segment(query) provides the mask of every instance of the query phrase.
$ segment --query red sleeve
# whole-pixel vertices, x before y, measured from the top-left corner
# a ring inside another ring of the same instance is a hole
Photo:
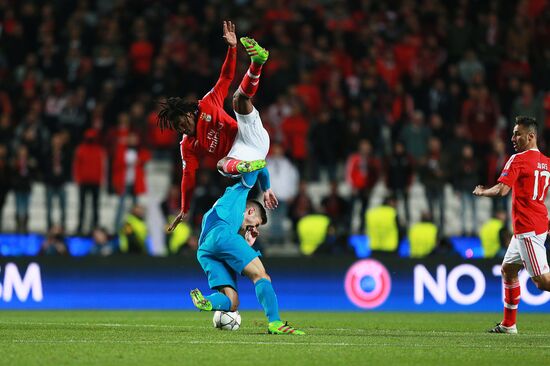
[[[512,155],[504,167],[502,172],[498,180],[499,183],[502,183],[510,187],[513,187],[513,185],[517,179],[519,174],[520,168],[520,158],[517,157],[517,155]]]
[[[196,171],[199,165],[195,149],[185,136],[181,144],[182,169],[181,192],[181,209],[184,213],[188,212],[192,196],[195,188],[196,180]]]
[[[210,102],[219,107],[223,107],[223,104],[228,92],[230,86],[234,77],[236,66],[236,47],[229,47],[227,53],[226,58],[222,67],[220,75],[218,80],[215,85],[203,98],[203,100]]]

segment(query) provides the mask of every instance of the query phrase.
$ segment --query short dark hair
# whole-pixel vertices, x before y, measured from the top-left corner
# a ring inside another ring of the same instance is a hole
[[[528,130],[532,132],[537,133],[538,129],[538,125],[535,119],[535,118],[530,117],[526,116],[518,116],[515,118],[515,122],[517,125],[521,125],[528,129]]]
[[[262,222],[261,224],[263,225],[267,224],[267,213],[262,203],[257,200],[253,199],[247,201],[247,207],[253,207],[257,209],[258,213],[258,214],[261,218]]]
[[[186,102],[183,98],[177,97],[170,97],[163,101],[159,102],[160,109],[158,113],[158,120],[157,124],[161,130],[170,129],[175,130],[174,124],[178,120],[180,116],[183,116],[195,113],[198,109],[198,103],[194,102]]]

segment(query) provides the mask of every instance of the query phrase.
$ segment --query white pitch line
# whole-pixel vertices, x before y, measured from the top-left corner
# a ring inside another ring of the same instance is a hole
[[[197,325],[177,325],[155,324],[135,324],[113,323],[97,323],[75,322],[18,322],[0,321],[0,325],[8,325],[15,326],[19,325],[26,326],[58,326],[81,327],[121,328],[147,328],[151,329],[155,328],[164,329],[209,329],[212,327]],[[413,330],[390,330],[386,329],[380,330],[356,328],[329,328],[309,327],[305,330],[318,330],[325,333],[332,331],[338,331],[356,333],[360,333],[365,336],[390,335],[409,335],[436,336],[470,336],[487,337],[488,335],[482,329],[478,332],[442,331],[432,330],[417,331]],[[546,338],[550,335],[546,333],[530,333],[526,334],[521,334],[518,336],[534,337],[542,337]]]
[[[357,343],[335,342],[288,342],[278,341],[274,342],[260,341],[213,341],[209,340],[199,341],[194,340],[184,341],[160,341],[138,340],[134,341],[126,340],[100,340],[80,339],[58,340],[37,340],[16,339],[12,340],[0,340],[0,344],[5,344],[9,343],[16,344],[56,344],[60,345],[65,344],[138,344],[157,345],[168,344],[179,345],[183,344],[206,345],[265,345],[274,346],[278,345],[287,346],[321,346],[358,347],[368,348],[381,347],[420,348],[439,348],[439,345],[431,344],[421,344],[417,343],[413,344],[391,343]],[[456,348],[473,349],[497,349],[497,345],[462,344],[464,345],[452,345]],[[506,345],[506,348],[525,349],[529,348],[550,349],[550,345],[527,345],[523,346],[515,345]]]
[[[50,326],[54,325],[59,326],[66,326],[99,327],[126,327],[149,328],[201,328],[200,326],[184,325],[173,325],[151,324],[134,324],[112,323],[82,323],[70,322],[68,323],[54,322],[7,322],[0,321],[0,325],[22,325],[26,326],[33,325],[39,325]]]

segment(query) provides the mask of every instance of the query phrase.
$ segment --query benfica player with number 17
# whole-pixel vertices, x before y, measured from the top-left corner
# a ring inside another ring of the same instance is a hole
[[[496,185],[490,188],[476,186],[473,194],[477,196],[493,197],[507,195],[512,189],[512,204],[513,236],[504,257],[502,267],[502,274],[504,289],[504,316],[502,321],[488,332],[495,333],[506,333],[513,334],[517,333],[516,316],[518,305],[520,301],[520,287],[518,275],[519,271],[524,267],[538,288],[545,291],[550,291],[550,271],[544,244],[547,236],[548,228],[548,213],[545,203],[545,199],[550,180],[550,173],[549,169],[550,159],[539,151],[537,145],[537,122],[531,117],[517,117],[511,140],[514,148],[517,153],[512,155],[504,167]]]

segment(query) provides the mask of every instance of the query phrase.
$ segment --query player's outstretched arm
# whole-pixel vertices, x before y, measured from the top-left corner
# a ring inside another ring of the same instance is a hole
[[[278,207],[278,200],[275,195],[274,193],[271,189],[269,189],[264,192],[263,201],[264,199],[264,204],[266,208],[272,210]]]
[[[263,168],[263,169],[259,171],[259,177],[258,177],[262,191],[264,191],[263,199],[265,208],[272,210],[278,207],[278,201],[275,194],[270,186],[270,177],[269,172],[267,168]]]
[[[237,39],[235,31],[235,25],[230,21],[224,21],[223,24],[223,37],[227,44],[231,47],[236,47],[237,43]]]
[[[175,218],[167,229],[168,232],[173,232],[180,222],[182,222],[186,215],[186,213],[182,212],[180,212]]]
[[[223,37],[229,47],[228,48],[225,60],[222,66],[219,78],[212,90],[207,93],[203,99],[203,100],[207,100],[217,106],[222,107],[235,74],[236,66],[236,57],[237,53],[236,48],[237,41],[235,31],[235,25],[229,21],[223,21]]]
[[[496,185],[490,188],[486,188],[482,185],[477,185],[472,193],[476,196],[494,197],[498,196],[502,197],[507,195],[510,191],[510,187],[505,184],[501,183],[497,183]]]

